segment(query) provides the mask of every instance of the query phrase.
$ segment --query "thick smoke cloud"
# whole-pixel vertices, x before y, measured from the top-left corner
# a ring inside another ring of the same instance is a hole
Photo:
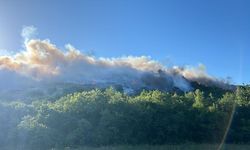
[[[3,79],[6,73],[5,72],[15,74],[15,76],[22,76],[25,80],[29,79],[35,82],[43,81],[50,82],[70,82],[84,84],[117,84],[122,85],[124,89],[132,89],[143,88],[166,90],[171,90],[174,88],[178,88],[184,91],[191,90],[191,86],[189,81],[196,81],[205,84],[216,83],[221,84],[221,81],[208,75],[203,67],[192,68],[184,67],[177,67],[167,68],[158,62],[153,60],[149,57],[143,56],[139,57],[127,56],[129,57],[109,58],[98,58],[84,54],[70,45],[66,45],[66,51],[61,50],[58,48],[48,40],[30,39],[32,32],[37,30],[33,27],[28,27],[23,30],[22,35],[24,38],[24,50],[11,56],[0,56],[0,77]],[[16,82],[21,82],[19,77],[15,77]]]

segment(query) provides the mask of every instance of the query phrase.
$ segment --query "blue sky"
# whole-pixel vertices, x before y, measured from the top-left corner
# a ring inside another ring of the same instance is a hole
[[[0,49],[5,50],[17,51],[22,49],[22,39],[20,35],[22,27],[32,25],[38,28],[38,37],[42,39],[49,39],[60,48],[63,48],[65,44],[69,43],[83,52],[92,53],[98,57],[116,57],[129,55],[138,56],[144,55],[149,56],[167,65],[186,65],[195,66],[200,63],[204,64],[209,74],[219,77],[232,77],[233,83],[250,83],[250,1],[244,0],[191,0],[187,1],[183,0],[63,0],[31,0],[0,0]]]

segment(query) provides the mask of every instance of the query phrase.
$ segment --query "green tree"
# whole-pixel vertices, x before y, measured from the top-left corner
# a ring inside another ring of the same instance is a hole
[[[195,89],[194,96],[194,100],[195,100],[193,104],[193,107],[196,108],[200,109],[204,108],[204,93],[198,89],[196,91]]]

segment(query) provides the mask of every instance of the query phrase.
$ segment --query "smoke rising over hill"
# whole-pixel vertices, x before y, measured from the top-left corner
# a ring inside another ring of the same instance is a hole
[[[115,58],[98,58],[82,53],[71,45],[67,45],[65,51],[58,48],[48,40],[30,39],[31,33],[35,31],[33,28],[29,27],[22,32],[24,39],[24,50],[13,55],[9,56],[0,56],[0,76],[2,85],[7,84],[15,86],[22,84],[27,84],[27,80],[32,83],[43,82],[70,82],[84,84],[117,84],[122,85],[124,89],[134,89],[146,87],[149,89],[172,90],[174,88],[178,88],[183,91],[188,91],[192,89],[189,81],[195,81],[202,84],[225,85],[225,83],[208,75],[203,66],[200,66],[195,68],[181,67],[175,66],[171,68],[168,68],[156,61],[151,59],[150,57],[144,56],[137,57],[131,56]],[[8,83],[11,79],[12,83]]]

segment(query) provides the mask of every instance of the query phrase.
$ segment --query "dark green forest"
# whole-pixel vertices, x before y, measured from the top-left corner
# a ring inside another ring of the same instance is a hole
[[[225,135],[225,143],[248,144],[250,141],[250,85],[243,85],[232,91],[197,89],[191,92],[180,93],[157,91],[148,91],[144,90],[136,95],[128,95],[111,87],[106,89],[96,89],[69,94],[56,99],[40,99],[29,101],[2,101],[0,105],[0,147],[10,147],[28,149],[45,149],[69,147],[94,146],[121,145],[138,145],[142,144],[157,145],[169,144],[192,143],[221,143]]]

